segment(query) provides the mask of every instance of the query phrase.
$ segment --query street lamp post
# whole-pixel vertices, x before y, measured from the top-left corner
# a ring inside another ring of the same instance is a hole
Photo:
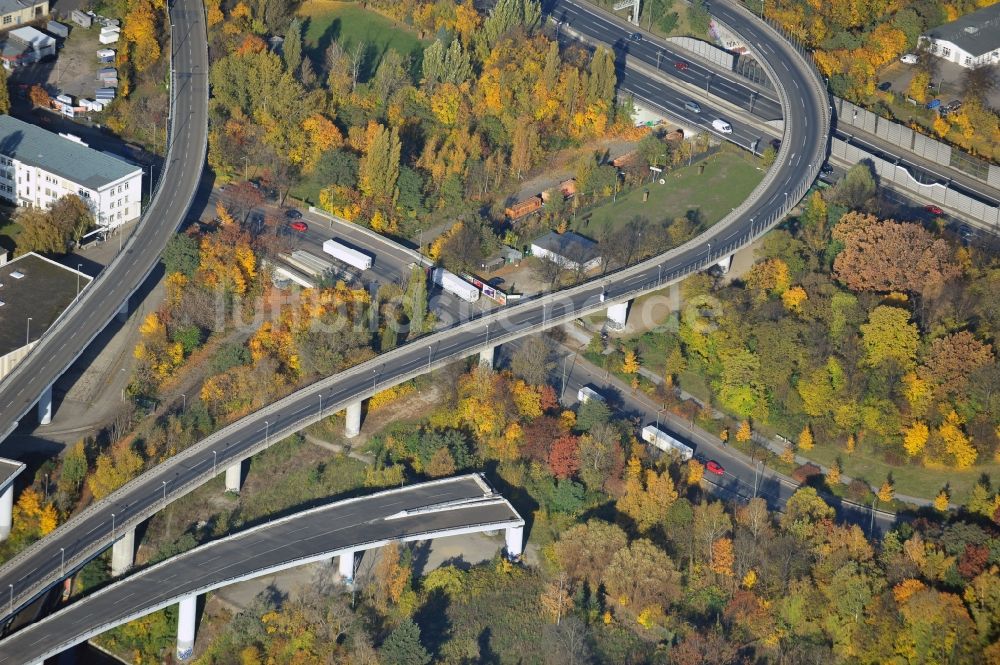
[[[213,455],[213,477],[215,477],[217,472],[217,451],[214,450],[212,451]]]
[[[111,534],[112,540],[114,540],[115,528],[115,513],[111,512],[112,522],[112,527]]]
[[[663,406],[665,407],[660,408],[656,413],[656,426],[655,424],[656,429],[659,429],[660,421],[660,414],[664,412],[665,411],[667,407]]]
[[[755,471],[754,494],[754,498],[758,497],[757,496],[758,490],[758,483],[759,473],[763,464],[763,461],[756,460],[755,463]]]
[[[27,346],[30,342],[30,322],[32,321],[32,317],[27,317],[26,328],[26,341],[25,345]]]
[[[268,445],[269,433],[269,421],[265,421],[265,447],[269,446]]]
[[[13,615],[13,584],[9,584],[10,594],[10,607],[9,614]]]
[[[432,354],[432,346],[428,344],[427,348],[428,352],[428,364],[427,362],[428,371],[430,371],[431,362]]]
[[[82,265],[82,263],[77,265],[77,293],[76,298],[78,299],[79,298],[80,290],[80,277]]]
[[[373,391],[374,393],[377,383],[377,369],[373,368]]]
[[[167,481],[162,481],[163,495],[163,499],[165,503],[166,501],[166,495]]]
[[[706,88],[705,86],[706,93],[709,92],[709,87],[712,79],[713,73],[709,72],[706,77]]]
[[[322,405],[322,394],[320,393],[316,396],[318,396],[319,402],[319,407],[318,414],[319,418],[322,418],[322,414],[323,410]]]
[[[65,550],[65,549],[66,548],[62,547],[60,549],[61,553],[60,576],[64,576]]]

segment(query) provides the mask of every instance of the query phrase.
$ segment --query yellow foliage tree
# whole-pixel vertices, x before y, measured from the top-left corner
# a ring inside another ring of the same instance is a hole
[[[87,480],[87,484],[96,500],[100,500],[123,485],[137,475],[142,470],[143,464],[142,458],[134,451],[127,440],[122,440],[112,446],[110,450],[98,455],[94,470]]]
[[[812,449],[814,445],[814,440],[810,428],[807,424],[799,435],[798,442],[798,448],[802,451],[808,451]]]
[[[962,469],[971,467],[977,459],[978,452],[972,445],[970,440],[961,429],[962,423],[957,413],[953,409],[937,430],[945,444],[945,449],[953,456],[955,468]]]
[[[923,450],[929,438],[929,429],[927,425],[920,421],[914,421],[904,432],[903,446],[909,456],[914,457],[920,454]]]
[[[631,350],[626,350],[622,364],[622,372],[629,375],[634,375],[639,371],[640,367],[636,353]]]
[[[883,483],[879,489],[877,495],[880,501],[888,503],[894,498],[894,487],[890,479],[887,478]]]
[[[745,574],[741,582],[741,586],[746,589],[752,589],[755,585],[757,581],[758,577],[754,569],[749,569]]]
[[[746,442],[750,441],[752,437],[752,433],[750,425],[748,421],[745,420],[741,422],[735,437],[737,442]]]
[[[540,390],[522,380],[517,379],[511,387],[511,396],[520,417],[526,421],[531,421],[542,415]]]
[[[789,445],[786,445],[782,451],[780,455],[780,459],[784,462],[792,465],[795,461],[795,456],[793,448]]]
[[[784,306],[788,311],[797,312],[801,311],[802,304],[809,298],[803,287],[799,286],[793,286],[782,294],[782,301]]]
[[[710,565],[711,570],[717,574],[729,577],[733,576],[734,553],[732,540],[727,537],[716,539],[712,546],[712,559]]]
[[[933,505],[935,509],[940,512],[946,512],[949,507],[950,498],[946,490],[942,489],[937,495],[934,500]]]
[[[926,588],[926,585],[918,579],[908,578],[895,585],[892,590],[893,596],[898,604],[902,604],[908,599],[916,593]]]
[[[835,461],[828,469],[827,478],[827,483],[832,486],[837,484],[840,482],[841,474],[841,469],[839,463]]]
[[[160,55],[160,46],[158,40],[158,16],[152,4],[147,0],[131,0],[128,4],[128,8],[123,29],[123,36],[132,46],[133,64],[137,72],[143,72],[156,62]]]
[[[856,445],[856,440],[853,434],[850,434],[846,442],[846,450],[849,454],[854,452]]]
[[[698,485],[701,481],[704,475],[704,466],[698,461],[694,459],[689,459],[687,465],[687,484],[690,486]]]

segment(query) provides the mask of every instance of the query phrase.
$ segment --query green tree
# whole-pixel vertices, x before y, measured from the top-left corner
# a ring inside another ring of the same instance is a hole
[[[200,263],[200,251],[197,239],[185,233],[179,233],[170,238],[162,255],[161,260],[167,273],[181,273],[188,277],[193,277]]]
[[[698,36],[706,36],[709,30],[711,17],[707,7],[703,0],[693,0],[688,9],[688,22],[693,33]]]
[[[611,413],[610,409],[606,403],[602,400],[596,399],[590,399],[586,402],[581,404],[577,411],[576,428],[581,431],[585,432],[589,432],[595,425],[608,423]]]
[[[420,638],[420,629],[412,620],[406,619],[390,633],[379,651],[382,661],[386,665],[428,665],[432,660],[430,655],[421,643]]]
[[[411,272],[403,298],[403,308],[409,322],[409,336],[417,336],[425,331],[428,321],[428,303],[426,277],[423,267],[415,266]]]
[[[382,125],[378,125],[365,152],[365,156],[359,162],[358,187],[365,196],[381,201],[395,201],[398,192],[396,188],[400,165],[401,142],[396,128],[388,129]]]
[[[64,457],[58,484],[58,489],[72,496],[79,490],[88,470],[85,442],[81,440],[72,446]]]
[[[3,71],[0,74],[0,114],[5,114],[9,113],[11,104],[8,83],[8,74],[5,68],[0,67]]]
[[[864,208],[875,195],[877,188],[871,168],[867,163],[859,163],[852,167],[837,185],[834,191],[834,201],[854,210]]]
[[[282,45],[282,54],[286,70],[293,75],[296,75],[302,63],[302,53],[303,49],[302,32],[302,26],[300,20],[295,17],[290,23],[284,37],[284,41]]]
[[[595,51],[590,63],[590,76],[587,97],[587,103],[593,103],[603,100],[610,108],[613,104],[616,82],[614,54],[604,46],[599,46]]]
[[[866,352],[866,364],[873,367],[877,366],[888,360],[895,360],[902,368],[907,369],[913,366],[919,342],[919,332],[916,326],[910,322],[910,313],[904,309],[892,306],[880,305],[871,312],[868,322],[860,326],[862,342]]]

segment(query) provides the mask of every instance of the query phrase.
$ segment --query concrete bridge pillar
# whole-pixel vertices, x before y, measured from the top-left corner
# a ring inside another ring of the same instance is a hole
[[[607,311],[607,328],[618,331],[624,330],[627,318],[629,302],[610,305]]]
[[[339,573],[345,582],[353,582],[354,575],[355,555],[355,551],[350,551],[339,554]]]
[[[225,488],[227,492],[232,492],[237,494],[241,491],[243,465],[242,462],[237,462],[226,468],[225,479]]]
[[[479,355],[479,365],[492,369],[494,365],[495,346],[491,346],[480,350]]]
[[[733,255],[729,255],[719,260],[716,265],[720,268],[723,274],[726,274],[730,270],[733,258]]]
[[[0,495],[0,541],[6,540],[10,533],[12,528],[13,486],[13,482]]]
[[[346,410],[345,429],[345,438],[351,438],[355,437],[360,433],[362,410],[362,401],[360,400],[349,405]]]
[[[126,299],[118,311],[117,316],[118,320],[123,322],[127,320],[129,311],[129,306],[128,299]]]
[[[179,600],[179,606],[176,651],[176,657],[178,661],[186,661],[192,658],[195,639],[197,607],[197,595],[191,595]]]
[[[506,548],[508,558],[513,560],[519,558],[523,552],[523,526],[507,527],[505,531]]]
[[[134,565],[135,541],[135,529],[133,528],[126,531],[122,537],[113,544],[112,552],[111,573],[114,578],[127,572]]]
[[[39,424],[44,425],[51,423],[52,414],[53,386],[49,385],[42,393],[38,402],[38,416]]]

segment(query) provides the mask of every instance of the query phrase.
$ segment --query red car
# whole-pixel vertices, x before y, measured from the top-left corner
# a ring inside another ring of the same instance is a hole
[[[706,469],[710,472],[717,475],[724,475],[725,471],[724,468],[720,464],[713,460],[709,460],[706,465]]]
[[[683,61],[679,61],[675,63],[675,67],[676,69],[681,71],[685,71],[689,69],[689,64]]]
[[[294,230],[298,232],[305,232],[308,230],[308,226],[305,222],[301,221],[295,221],[290,224],[290,227]]]
[[[944,211],[939,207],[935,205],[931,204],[925,206],[925,211],[933,215],[939,216],[944,214]]]

